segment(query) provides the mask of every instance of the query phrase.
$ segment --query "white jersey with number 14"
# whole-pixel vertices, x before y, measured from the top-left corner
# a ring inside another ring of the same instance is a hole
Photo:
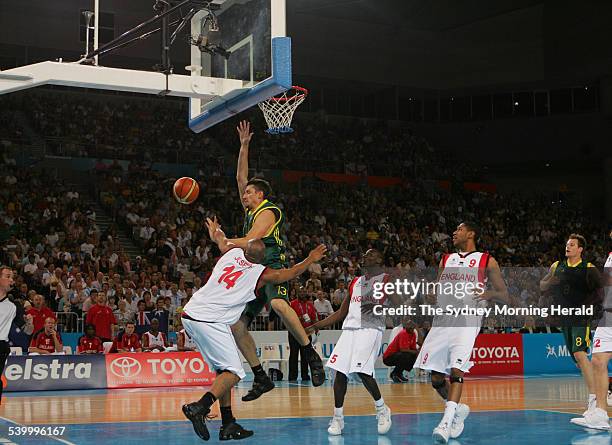
[[[237,247],[229,250],[218,260],[207,283],[195,293],[185,306],[184,311],[188,316],[196,320],[207,322],[233,324],[237,322],[246,304],[256,298],[255,292],[258,282],[266,267],[262,265],[249,262],[246,258],[242,249]]]

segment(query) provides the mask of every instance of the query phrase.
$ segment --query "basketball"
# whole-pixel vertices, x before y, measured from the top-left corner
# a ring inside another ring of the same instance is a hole
[[[173,193],[175,198],[179,203],[188,205],[191,204],[198,198],[200,189],[198,182],[194,179],[189,177],[182,177],[175,182],[173,188]]]

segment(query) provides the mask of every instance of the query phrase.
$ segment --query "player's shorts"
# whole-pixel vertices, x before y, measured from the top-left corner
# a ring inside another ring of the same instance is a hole
[[[479,326],[464,326],[460,327],[432,327],[419,351],[414,367],[450,375],[452,367],[464,372],[468,372],[472,365],[471,359],[473,347],[480,330]]]
[[[203,322],[182,318],[182,322],[186,331],[196,344],[199,351],[208,365],[210,369],[218,372],[223,371],[230,371],[242,379],[246,376],[245,372],[243,368],[238,348],[236,344],[231,330],[231,326],[223,323],[211,323]]]
[[[343,330],[340,337],[331,354],[326,364],[328,368],[333,369],[346,375],[353,373],[362,373],[367,375],[374,376],[375,370],[375,364],[381,349],[382,341],[382,331],[377,329],[369,328],[363,328],[359,329],[347,329]]]
[[[266,304],[270,303],[271,300],[276,299],[283,299],[289,302],[288,293],[289,286],[287,282],[279,284],[266,283],[258,292],[258,298],[247,303],[246,307],[243,313],[248,316],[252,321],[262,310]],[[265,266],[274,269],[282,269],[283,265],[279,263],[275,263]]]
[[[583,326],[579,327],[565,327],[561,328],[562,333],[567,347],[573,360],[575,361],[573,354],[577,352],[587,352],[591,345],[590,334],[591,332],[589,326]]]
[[[612,327],[598,327],[595,331],[593,342],[593,346],[592,353],[601,353],[612,352]]]

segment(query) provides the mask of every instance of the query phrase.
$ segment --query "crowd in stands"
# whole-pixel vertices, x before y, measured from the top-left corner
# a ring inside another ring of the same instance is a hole
[[[137,160],[152,162],[187,163],[197,161],[213,174],[221,175],[228,174],[235,166],[237,154],[235,130],[238,118],[231,119],[203,134],[195,134],[185,126],[186,103],[175,98],[165,100],[103,95],[88,95],[47,90],[40,92],[24,91],[12,96],[7,108],[20,110],[31,122],[32,126],[46,141],[48,153],[69,156]],[[332,123],[324,116],[296,119],[293,124],[294,133],[280,137],[264,134],[266,126],[261,112],[256,108],[241,114],[240,119],[249,119],[260,133],[254,164],[270,169],[282,169],[425,178],[449,178],[458,175],[457,167],[449,162],[449,154],[438,151],[423,138],[412,134],[411,130],[390,127],[384,122],[367,122],[357,119],[347,122]],[[476,170],[464,166],[461,173],[470,177],[477,176]]]
[[[41,133],[71,140],[84,156],[91,145],[113,147],[109,154],[131,158],[128,167],[99,160],[91,174],[92,194],[116,222],[103,232],[96,223],[96,215],[79,192],[47,171],[16,166],[11,156],[0,156],[0,261],[18,271],[12,297],[25,307],[32,320],[37,349],[57,349],[53,332],[85,331],[82,352],[100,351],[100,344],[111,343],[110,351],[167,349],[169,333],[181,333],[180,314],[185,303],[207,280],[218,254],[202,223],[206,217],[216,215],[229,235],[239,235],[243,217],[234,177],[237,147],[235,129],[229,124],[206,136],[195,136],[185,129],[183,115],[170,113],[176,103],[129,101],[119,107],[76,99],[60,100],[61,95],[43,94],[30,100],[32,121]],[[452,250],[451,234],[461,220],[478,221],[481,231],[479,245],[491,253],[506,270],[511,297],[526,304],[537,304],[541,297],[537,284],[538,272],[563,256],[567,234],[580,231],[588,239],[587,259],[600,267],[603,263],[607,238],[600,222],[584,216],[579,207],[552,203],[543,195],[522,196],[431,187],[420,181],[384,189],[326,183],[312,178],[293,185],[274,181],[275,200],[285,211],[284,233],[289,264],[299,261],[316,245],[325,242],[330,253],[323,263],[311,266],[309,275],[291,284],[290,299],[302,296],[313,302],[318,318],[338,309],[352,279],[360,274],[360,257],[371,246],[383,252],[386,266],[401,276],[426,277],[437,266],[443,254]],[[260,168],[294,168],[294,159],[301,159],[301,169],[324,167],[321,157],[333,156],[335,161],[370,167],[368,151],[374,146],[384,146],[389,157],[403,160],[395,163],[399,174],[429,163],[438,164],[437,174],[449,174],[452,163],[441,161],[425,140],[399,129],[395,134],[357,125],[340,130],[310,122],[286,138],[261,137],[251,155],[255,174],[262,175]],[[152,161],[170,158],[178,143],[183,153],[205,151],[209,157],[201,166],[198,178],[203,193],[191,207],[178,204],[171,196],[173,178],[152,169]],[[128,233],[143,254],[130,259],[117,238],[120,231]],[[281,328],[280,324],[268,324],[265,317],[256,320],[258,329]],[[485,325],[484,330],[502,332],[500,319]],[[183,348],[191,340],[182,337]]]

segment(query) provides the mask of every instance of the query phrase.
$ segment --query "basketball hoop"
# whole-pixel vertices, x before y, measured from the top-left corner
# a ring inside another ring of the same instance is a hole
[[[308,94],[308,90],[298,86],[292,86],[289,90],[279,96],[272,97],[258,104],[264,115],[268,128],[267,132],[270,134],[283,134],[293,132],[291,125],[293,115],[296,109],[305,99]]]

